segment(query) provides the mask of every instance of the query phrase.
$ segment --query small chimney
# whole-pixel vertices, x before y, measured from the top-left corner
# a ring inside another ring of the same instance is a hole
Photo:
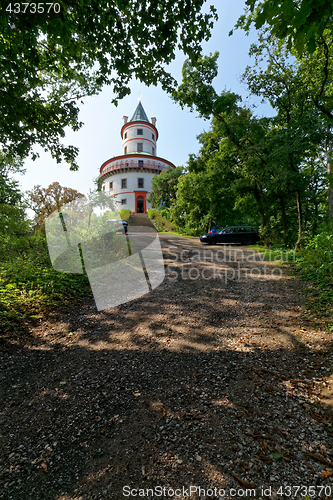
[[[128,116],[123,116],[123,124],[126,124],[128,121]]]
[[[151,120],[151,121],[154,127],[155,125],[156,127],[156,117],[152,117]]]

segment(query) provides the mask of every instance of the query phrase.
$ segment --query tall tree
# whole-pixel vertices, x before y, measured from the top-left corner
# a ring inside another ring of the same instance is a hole
[[[332,42],[333,38],[325,32],[321,38],[323,46],[318,45],[313,55],[304,54],[301,58],[295,59],[295,52],[290,53],[286,44],[262,33],[259,35],[258,43],[251,46],[250,54],[255,56],[255,65],[246,69],[243,79],[247,84],[250,91],[268,101],[273,108],[278,112],[274,120],[281,131],[280,136],[284,136],[282,148],[283,155],[280,159],[288,162],[290,171],[294,173],[296,178],[300,179],[299,175],[301,162],[310,156],[316,155],[316,150],[326,148],[333,138],[327,123],[331,121],[331,111],[333,107],[331,88],[333,80],[333,65],[331,61],[333,46]],[[303,219],[301,195],[301,186],[298,181],[298,185],[294,183],[299,215],[299,245],[302,238],[303,226]],[[330,168],[329,160],[326,167]]]
[[[193,62],[188,60],[184,63],[182,84],[173,94],[174,99],[183,107],[188,106],[192,109],[196,109],[200,116],[208,118],[213,116],[213,130],[215,129],[218,145],[224,138],[227,142],[227,147],[235,149],[235,166],[242,171],[241,177],[247,179],[248,189],[256,200],[259,211],[264,232],[269,232],[269,216],[266,203],[267,191],[263,184],[263,178],[273,178],[273,169],[267,158],[271,150],[265,142],[270,120],[266,119],[258,119],[252,116],[251,111],[244,107],[238,105],[241,97],[231,92],[225,91],[218,95],[212,85],[212,81],[217,74],[217,63],[218,53],[200,58]],[[244,181],[241,187],[244,191]]]
[[[13,206],[21,202],[23,196],[19,188],[18,182],[11,177],[12,174],[17,173],[23,174],[25,171],[23,167],[23,162],[19,157],[15,156],[9,156],[4,154],[0,152],[0,205],[11,205]]]
[[[15,153],[24,158],[30,154],[35,158],[34,145],[39,144],[42,148],[51,152],[58,162],[66,160],[74,170],[78,168],[75,159],[78,152],[77,148],[62,144],[66,126],[78,131],[82,124],[78,119],[80,99],[85,96],[98,93],[104,85],[111,85],[115,96],[112,102],[116,104],[119,99],[130,93],[129,81],[134,77],[148,85],[160,82],[164,90],[173,88],[174,80],[165,67],[175,56],[176,49],[181,49],[189,58],[199,54],[201,41],[208,40],[217,11],[211,6],[208,13],[201,12],[205,0],[176,0],[143,2],[139,0],[113,0],[88,0],[72,1],[66,0],[59,3],[5,3],[0,12],[0,26],[1,30],[0,51],[1,64],[0,75],[0,142],[5,152]]]
[[[72,188],[62,187],[58,182],[54,182],[46,188],[42,188],[40,185],[34,186],[34,190],[29,194],[33,205],[32,206],[36,214],[36,218],[35,218],[37,225],[42,226],[49,215],[56,210],[61,211],[61,208],[64,204],[72,202],[85,196]]]
[[[151,192],[148,198],[148,200],[151,204],[153,208],[157,208],[161,205],[166,208],[170,208],[171,204],[176,200],[176,188],[178,181],[180,177],[183,173],[183,167],[178,167],[174,169],[172,167],[168,167],[167,170],[163,171],[158,175],[154,176],[152,180],[152,185]]]
[[[292,192],[295,196],[298,218],[298,237],[296,248],[301,245],[305,224],[302,204],[307,181],[302,171],[302,163],[315,155],[316,147],[323,139],[325,135],[323,127],[323,114],[315,105],[312,98],[302,80],[302,76],[293,65],[289,53],[282,44],[271,45],[262,38],[252,49],[252,53],[257,57],[258,64],[266,48],[268,55],[265,68],[256,67],[247,69],[244,77],[252,93],[267,99],[277,111],[277,116],[270,119],[253,117],[251,112],[238,104],[240,97],[230,92],[223,92],[218,96],[211,83],[217,72],[217,54],[199,58],[195,62],[187,61],[183,68],[183,81],[174,95],[175,100],[183,106],[194,108],[204,117],[214,116],[213,125],[218,131],[220,137],[228,140],[229,144],[237,149],[237,160],[234,165],[240,179],[235,186],[255,199],[261,218],[263,229],[269,234],[271,227],[271,215],[276,219],[278,206],[282,217],[285,239],[288,231],[287,214],[287,205]]]

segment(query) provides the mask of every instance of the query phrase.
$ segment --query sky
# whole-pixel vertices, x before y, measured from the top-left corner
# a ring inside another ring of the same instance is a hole
[[[100,165],[111,157],[122,154],[122,141],[119,133],[123,123],[122,117],[126,115],[130,119],[140,99],[149,119],[153,116],[157,118],[156,125],[160,135],[157,144],[157,155],[170,161],[177,166],[186,165],[190,154],[195,154],[200,150],[196,137],[204,131],[209,130],[210,122],[197,117],[196,113],[186,109],[182,110],[160,87],[148,87],[133,79],[131,83],[131,94],[120,101],[117,107],[110,103],[113,97],[111,87],[105,87],[99,95],[86,98],[81,108],[79,119],[85,123],[78,132],[68,131],[63,142],[78,147],[80,152],[77,159],[80,169],[75,172],[69,171],[69,165],[64,162],[59,164],[41,149],[35,148],[40,154],[40,158],[34,161],[27,159],[25,163],[26,173],[22,175],[14,175],[23,191],[32,190],[35,184],[45,187],[56,181],[63,186],[73,188],[84,194],[95,188],[93,180],[98,177]],[[248,37],[242,30],[236,30],[230,38],[228,34],[244,10],[244,0],[220,0],[217,6],[219,19],[215,24],[210,41],[203,43],[203,53],[208,54],[216,51],[220,53],[218,61],[219,73],[213,83],[216,91],[230,90],[239,94],[244,98],[244,103],[257,105],[256,114],[270,116],[272,112],[268,105],[259,105],[259,98],[245,99],[248,95],[245,85],[240,83],[240,78],[247,65],[254,64],[248,55],[250,44],[256,40],[255,30]],[[180,84],[182,67],[185,57],[180,51],[173,62],[169,67],[172,74]]]

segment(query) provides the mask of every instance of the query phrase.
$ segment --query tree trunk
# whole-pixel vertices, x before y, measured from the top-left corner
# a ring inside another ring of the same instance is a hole
[[[327,154],[327,162],[328,184],[328,205],[329,219],[333,219],[333,182],[332,161],[332,141],[328,140],[326,148]],[[331,127],[329,123],[327,126],[327,132],[329,133]]]
[[[329,187],[329,218],[332,219],[333,219],[333,187]],[[331,172],[330,176],[330,180],[333,185],[333,176]]]
[[[330,157],[332,149],[332,145],[330,143],[330,146],[328,154],[327,171],[328,175],[328,183],[329,181],[328,190],[328,203],[329,219],[333,219],[333,175],[332,168],[331,157]]]
[[[297,206],[298,216],[298,221],[299,225],[298,230],[298,238],[295,247],[295,251],[297,251],[301,248],[303,235],[303,214],[302,209],[301,194],[299,190],[297,190],[296,193]]]
[[[286,244],[287,238],[287,221],[285,208],[284,197],[282,196],[280,196],[280,202],[282,217],[283,228],[284,234],[284,241]]]

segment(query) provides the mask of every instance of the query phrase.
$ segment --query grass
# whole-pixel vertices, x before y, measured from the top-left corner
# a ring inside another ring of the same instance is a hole
[[[333,298],[333,224],[331,223],[323,227],[322,231],[311,240],[304,249],[299,252],[297,262],[297,266],[300,274],[303,279],[311,283],[309,300],[310,299],[310,308],[317,308],[328,315],[332,312]]]
[[[148,215],[155,227],[159,232],[172,232],[176,230],[176,228],[172,222],[166,218],[161,215],[156,209],[149,209],[148,211]]]
[[[29,322],[43,319],[48,310],[68,304],[92,293],[86,274],[70,274],[57,272],[52,267],[49,257],[45,237],[41,234],[34,236],[25,235],[17,236],[11,236],[1,242],[0,253],[0,330],[5,333],[21,327],[27,326]]]
[[[328,332],[333,334],[333,236],[330,230],[326,229],[310,241],[306,247],[297,253],[283,249],[274,248],[272,249],[258,245],[250,246],[254,250],[265,255],[264,260],[268,260],[288,264],[293,272],[301,277],[305,285],[306,293],[303,293],[303,304],[309,311],[313,315],[318,319],[322,320],[325,328]]]
[[[289,250],[277,248],[270,248],[260,245],[251,245],[250,248],[259,253],[264,254],[263,260],[270,261],[280,262],[285,263],[289,263],[296,262],[297,258],[297,254],[293,250]]]

